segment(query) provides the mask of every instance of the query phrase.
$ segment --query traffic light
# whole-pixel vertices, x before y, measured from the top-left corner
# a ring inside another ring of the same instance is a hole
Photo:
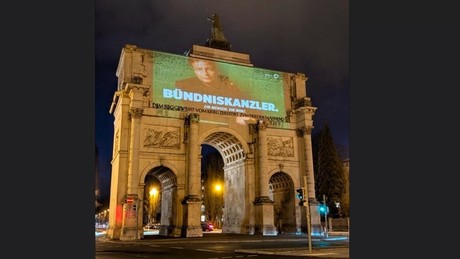
[[[322,214],[326,214],[328,211],[327,206],[324,204],[320,204],[319,209],[320,213]]]
[[[300,205],[298,206],[303,206],[303,205],[305,201],[304,199],[305,197],[304,189],[302,188],[298,188],[297,190],[296,188],[297,195],[296,193],[296,197],[300,200],[298,204]]]
[[[303,188],[300,188],[296,190],[297,194],[296,196],[298,199],[303,200]]]

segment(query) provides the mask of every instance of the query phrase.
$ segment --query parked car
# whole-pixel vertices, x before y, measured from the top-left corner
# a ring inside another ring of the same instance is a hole
[[[210,222],[205,221],[201,221],[201,226],[203,231],[213,231],[214,227]]]
[[[145,230],[152,229],[158,229],[160,228],[160,224],[158,223],[149,223],[145,225],[144,228]]]

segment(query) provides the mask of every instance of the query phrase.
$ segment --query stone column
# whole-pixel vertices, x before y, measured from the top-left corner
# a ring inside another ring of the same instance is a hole
[[[268,162],[267,151],[267,146],[266,129],[268,122],[261,119],[258,124],[258,165],[259,187],[259,195],[254,201],[256,217],[255,224],[255,232],[264,235],[277,235],[277,231],[274,225],[274,219],[273,204],[274,202],[270,200],[269,195],[268,177],[267,166]]]
[[[137,176],[139,169],[139,160],[138,162],[140,139],[140,127],[143,110],[139,108],[130,108],[129,113],[131,124],[131,128],[129,152],[128,176],[127,183],[127,193],[123,202],[123,219],[120,240],[134,240],[139,239],[142,235],[142,225],[139,221],[138,213],[140,205],[140,200],[138,196],[137,181]]]
[[[309,227],[312,235],[318,235],[322,233],[322,229],[319,212],[319,204],[316,199],[315,190],[314,172],[313,165],[312,145],[311,138],[312,126],[305,126],[298,130],[300,136],[304,137],[304,148],[305,166],[303,178],[304,185],[306,189],[308,201],[308,208],[306,209],[307,217],[310,221],[310,225]]]
[[[186,231],[182,234],[186,237],[202,237],[202,231],[200,222],[201,206],[201,175],[200,146],[198,142],[198,131],[200,118],[199,114],[191,113],[186,120],[186,126],[189,125],[188,140],[188,161],[187,188],[188,194],[183,201],[183,204],[186,205],[186,219],[184,223],[186,224]]]
[[[189,123],[190,128],[189,135],[188,155],[189,155],[188,163],[189,177],[188,194],[189,198],[191,196],[199,198],[200,197],[201,189],[200,175],[199,154],[200,147],[198,144],[198,131],[199,123],[200,119],[199,114],[189,114]]]
[[[315,184],[314,175],[313,162],[312,147],[311,136],[312,128],[314,127],[308,126],[307,126],[300,129],[302,133],[303,138],[304,138],[306,166],[305,171],[307,175],[307,184],[308,196],[306,196],[310,199],[316,199],[315,192]]]
[[[131,108],[129,111],[131,122],[130,146],[129,149],[129,156],[128,175],[127,194],[137,194],[137,185],[136,183],[137,177],[134,176],[136,173],[136,176],[139,169],[139,163],[138,156],[139,158],[140,138],[140,133],[141,119],[143,110],[139,108]]]
[[[263,199],[270,201],[269,200],[269,196],[268,198],[269,192],[267,174],[267,144],[266,131],[267,123],[263,121],[259,121],[258,128],[258,145],[259,153],[258,151],[259,165],[259,176],[260,196],[258,197],[264,197]]]

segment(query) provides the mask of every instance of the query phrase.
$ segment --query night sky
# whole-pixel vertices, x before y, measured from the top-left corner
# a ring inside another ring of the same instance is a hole
[[[327,123],[332,131],[333,139],[342,159],[349,158],[349,0],[234,0],[230,1],[218,0],[138,0],[134,1],[118,0],[96,0],[95,33],[96,110],[95,137],[99,155],[98,160],[99,186],[101,190],[101,201],[107,205],[110,191],[111,162],[113,139],[113,116],[108,112],[117,86],[116,71],[122,48],[126,44],[134,44],[141,48],[181,55],[194,45],[205,45],[206,39],[210,38],[211,22],[206,19],[216,12],[220,16],[225,36],[232,46],[231,51],[249,54],[251,63],[256,67],[290,73],[304,73],[307,77],[307,95],[311,97],[313,106],[318,108],[313,118],[315,127],[312,134],[314,135]]]

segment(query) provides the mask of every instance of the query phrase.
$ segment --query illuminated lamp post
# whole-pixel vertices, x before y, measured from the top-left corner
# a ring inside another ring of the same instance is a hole
[[[108,227],[108,223],[109,209],[106,209],[104,212],[104,223],[106,226],[107,229]]]
[[[151,189],[149,193],[150,195],[150,206],[149,211],[150,209],[149,218],[149,222],[150,222],[154,223],[155,217],[156,207],[155,209],[156,204],[156,200],[158,196],[158,190],[155,187],[151,188]]]
[[[219,212],[221,212],[222,208],[222,206],[217,206],[220,205],[220,201],[222,190],[222,185],[220,184],[215,184],[214,189],[216,194],[215,197],[214,202],[218,203],[216,204],[215,205],[217,210],[219,210]],[[220,229],[221,227],[221,220],[222,216],[221,213],[218,213],[217,214],[219,217],[216,216],[217,225],[216,227]]]

